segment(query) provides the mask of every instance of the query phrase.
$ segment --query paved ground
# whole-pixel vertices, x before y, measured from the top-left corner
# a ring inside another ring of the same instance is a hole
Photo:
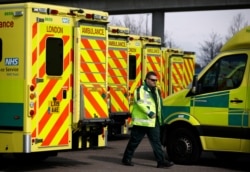
[[[43,162],[37,163],[21,163],[14,159],[10,157],[0,159],[0,172],[8,172],[12,171],[27,172],[72,172],[81,172],[85,171],[92,172],[134,172],[138,171],[143,172],[156,172],[170,170],[173,172],[187,171],[196,172],[212,172],[245,171],[249,171],[249,163],[250,157],[246,157],[234,163],[222,163],[216,160],[211,153],[205,153],[203,154],[200,162],[196,165],[188,166],[180,165],[176,165],[168,169],[157,169],[153,154],[147,138],[144,139],[136,151],[133,161],[136,165],[132,167],[125,166],[121,164],[122,155],[128,140],[128,137],[119,137],[115,140],[109,141],[108,147],[99,149],[93,149],[81,151],[77,151],[63,152],[59,153],[57,157],[52,157]]]

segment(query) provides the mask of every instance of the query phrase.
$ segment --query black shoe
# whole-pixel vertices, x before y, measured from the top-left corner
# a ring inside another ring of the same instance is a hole
[[[131,160],[127,160],[123,159],[122,162],[124,165],[129,166],[134,166],[134,164],[135,163],[131,162]]]
[[[174,165],[174,163],[170,161],[171,162],[167,161],[163,163],[158,163],[157,165],[157,169],[158,168],[170,167]]]

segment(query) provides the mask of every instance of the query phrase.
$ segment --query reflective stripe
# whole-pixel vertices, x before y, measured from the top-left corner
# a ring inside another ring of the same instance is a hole
[[[135,123],[136,122],[147,123],[151,123],[151,119],[145,119],[135,118],[133,119]]]
[[[155,118],[151,119],[147,119],[133,118],[132,123],[132,125],[140,126],[153,127],[155,126],[155,121],[156,119]]]

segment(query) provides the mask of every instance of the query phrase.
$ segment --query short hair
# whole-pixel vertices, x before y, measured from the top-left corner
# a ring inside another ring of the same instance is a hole
[[[149,71],[146,75],[146,79],[153,75],[153,76],[157,76],[157,74],[153,71]]]

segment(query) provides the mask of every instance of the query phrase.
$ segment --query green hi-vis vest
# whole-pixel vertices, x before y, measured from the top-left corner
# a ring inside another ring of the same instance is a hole
[[[157,87],[155,90],[157,97],[157,107],[155,101],[154,101],[152,93],[148,86],[144,83],[144,84],[136,89],[134,93],[134,101],[132,113],[132,125],[150,127],[155,127],[156,119],[157,118],[151,118],[152,114],[156,114],[156,108],[159,108],[158,109],[157,117],[161,126],[162,121],[161,120],[161,114],[162,100],[160,94],[160,92]]]

